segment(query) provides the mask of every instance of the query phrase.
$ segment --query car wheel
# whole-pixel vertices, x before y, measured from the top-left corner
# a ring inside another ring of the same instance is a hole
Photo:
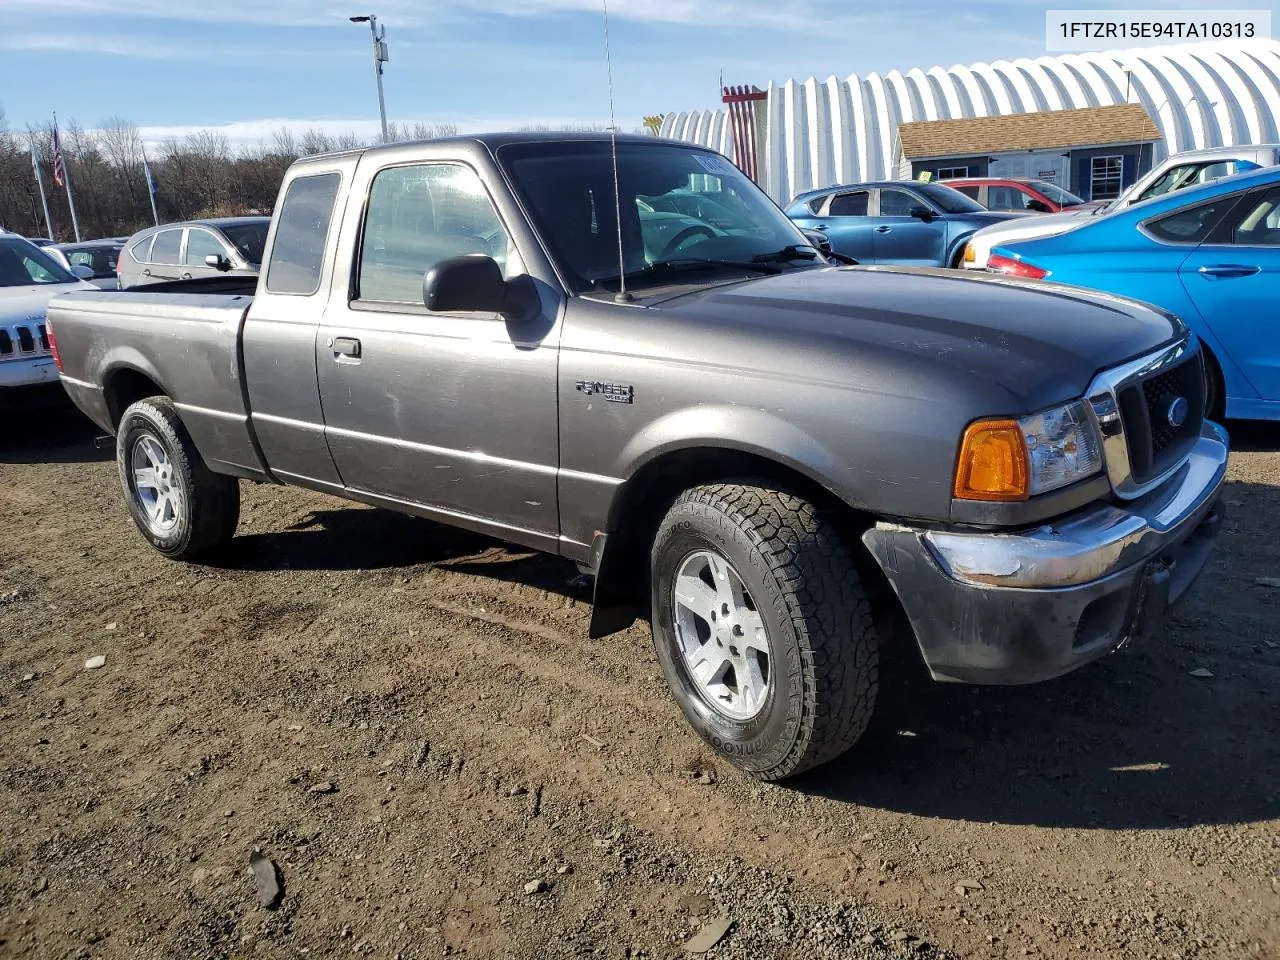
[[[132,404],[123,414],[117,432],[117,462],[128,509],[141,534],[161,553],[176,560],[195,560],[219,548],[233,536],[239,519],[239,481],[209,471],[169,398],[155,396]]]
[[[661,523],[651,551],[652,624],[656,653],[674,697],[697,734],[730,762],[761,780],[780,780],[835,758],[855,743],[870,721],[878,686],[878,653],[870,606],[847,547],[833,525],[807,499],[763,483],[741,482],[699,486],[679,496]]]
[[[1204,381],[1204,412],[1206,417],[1219,422],[1223,417],[1225,406],[1225,394],[1222,375],[1216,359],[1203,345],[1204,355],[1203,369]]]

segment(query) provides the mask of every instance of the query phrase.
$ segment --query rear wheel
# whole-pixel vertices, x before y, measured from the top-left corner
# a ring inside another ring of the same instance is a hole
[[[699,486],[678,497],[660,526],[651,553],[653,633],[656,651],[674,697],[696,732],[721,755],[751,775],[764,780],[782,779],[825,762],[846,751],[862,735],[872,715],[878,684],[878,652],[869,604],[845,543],[810,501],[764,483],[742,482]]]
[[[123,414],[117,432],[117,462],[128,509],[140,532],[158,551],[176,560],[195,560],[223,546],[234,534],[239,518],[239,481],[210,471],[199,454],[170,399],[155,396],[132,404]]]
[[[1223,417],[1225,408],[1225,393],[1222,374],[1216,360],[1204,347],[1204,361],[1203,365],[1204,377],[1205,417],[1217,421],[1221,421]]]

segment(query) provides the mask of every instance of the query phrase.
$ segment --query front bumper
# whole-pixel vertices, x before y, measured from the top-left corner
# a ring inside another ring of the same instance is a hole
[[[6,388],[58,383],[59,374],[54,360],[50,355],[27,359],[15,359],[0,361],[0,388]]]
[[[931,674],[940,681],[997,684],[1031,683],[1059,676],[1156,630],[1166,611],[1186,593],[1205,564],[1224,517],[1218,498],[1227,467],[1228,445],[1224,429],[1208,421],[1184,465],[1156,490],[1139,499],[1118,504],[1098,503],[1058,523],[1016,533],[942,531],[882,522],[862,536],[903,605]]]

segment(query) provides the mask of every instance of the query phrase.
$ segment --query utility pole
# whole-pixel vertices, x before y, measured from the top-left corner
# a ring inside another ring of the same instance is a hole
[[[374,65],[378,96],[381,125],[381,137],[384,144],[389,141],[383,85],[383,64],[389,61],[388,49],[385,40],[385,26],[378,29],[376,15],[350,16],[350,21],[354,23],[369,22],[372,38]]]

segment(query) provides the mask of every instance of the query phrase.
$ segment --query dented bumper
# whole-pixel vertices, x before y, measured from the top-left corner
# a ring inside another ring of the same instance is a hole
[[[862,536],[900,598],[932,677],[943,681],[998,684],[1032,683],[1064,674],[1158,628],[1168,608],[1185,594],[1205,564],[1223,517],[1219,494],[1226,472],[1228,445],[1225,430],[1209,421],[1183,467],[1158,489],[1133,502],[1095,504],[1055,524],[1015,533],[944,531],[881,522]]]

